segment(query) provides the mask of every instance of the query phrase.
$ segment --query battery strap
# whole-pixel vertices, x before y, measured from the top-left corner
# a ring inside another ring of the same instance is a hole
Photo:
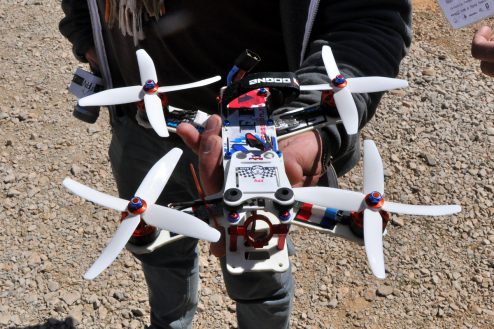
[[[295,74],[291,72],[260,72],[258,73],[254,73],[247,75],[240,80],[232,82],[232,84],[225,89],[222,96],[222,107],[225,108],[232,101],[242,95],[252,90],[262,88],[269,88],[272,94],[281,93],[282,98],[281,102],[285,102],[298,96],[300,92],[300,86]]]

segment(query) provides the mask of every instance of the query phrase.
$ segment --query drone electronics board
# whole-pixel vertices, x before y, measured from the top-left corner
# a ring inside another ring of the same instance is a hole
[[[270,90],[263,90],[254,90],[238,98],[229,104],[224,122],[222,134],[224,156],[223,163],[225,174],[224,199],[225,207],[224,216],[219,223],[226,228],[226,239],[227,267],[230,272],[238,274],[247,271],[264,271],[268,270],[282,272],[286,271],[289,266],[288,255],[286,246],[287,224],[293,217],[293,193],[284,200],[280,200],[277,196],[283,191],[291,192],[291,185],[285,172],[282,154],[278,150],[275,125],[269,117],[266,101]]]

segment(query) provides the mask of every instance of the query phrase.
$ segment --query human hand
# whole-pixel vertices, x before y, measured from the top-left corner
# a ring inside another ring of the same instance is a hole
[[[321,160],[322,152],[322,142],[319,133],[315,131],[311,131],[285,139],[279,142],[279,148],[282,150],[284,158],[285,171],[293,187],[312,186],[316,184],[323,172],[323,168]]]
[[[88,62],[90,67],[93,72],[99,72],[99,63],[98,61],[96,52],[94,47],[92,47],[85,53],[85,57]]]
[[[181,123],[177,128],[176,133],[181,137],[184,142],[198,157],[199,161],[198,165],[200,180],[204,191],[206,195],[210,195],[219,192],[223,185],[223,168],[221,164],[222,156],[222,140],[219,135],[222,127],[222,119],[217,115],[212,115],[207,122],[205,130],[201,135],[195,127],[187,123]]]
[[[184,142],[199,158],[199,175],[201,184],[205,194],[210,195],[219,192],[223,185],[223,168],[221,164],[222,156],[222,140],[219,134],[221,130],[222,124],[221,118],[217,115],[213,115],[208,119],[205,130],[201,135],[193,125],[186,123],[181,123],[177,128],[176,133],[181,137]],[[225,233],[223,227],[216,227],[221,233],[221,237],[218,242],[210,244],[210,253],[217,257],[225,256]]]
[[[475,34],[472,43],[471,51],[473,57],[481,61],[480,64],[481,69],[484,74],[494,77],[494,45],[493,34],[492,29],[487,26],[482,26]]]

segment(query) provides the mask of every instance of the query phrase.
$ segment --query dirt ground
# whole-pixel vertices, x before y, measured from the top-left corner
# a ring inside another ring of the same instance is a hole
[[[474,31],[482,24],[494,25],[494,18],[460,30],[452,30],[435,0],[414,0],[414,21],[412,46],[400,69],[399,77],[409,80],[410,88],[386,94],[376,115],[362,132],[362,138],[376,141],[385,165],[386,189],[390,200],[414,204],[462,204],[463,210],[460,214],[437,219],[394,216],[385,240],[385,254],[388,277],[385,281],[376,280],[368,269],[363,249],[349,242],[302,228],[290,232],[298,253],[291,259],[296,283],[291,327],[295,329],[364,328],[435,328],[494,329],[494,196],[494,79],[481,74],[478,62],[470,56],[470,44]],[[99,254],[115,231],[120,216],[69,194],[61,185],[63,178],[71,177],[101,191],[115,195],[116,188],[106,153],[110,139],[107,112],[102,111],[99,120],[93,125],[84,124],[71,116],[75,100],[66,89],[75,67],[82,65],[74,59],[68,42],[58,32],[58,23],[61,17],[60,0],[0,0],[0,228],[0,328],[17,329],[113,329],[142,328],[150,322],[147,289],[140,265],[129,252],[125,252],[95,281],[84,281],[82,275]],[[226,293],[217,259],[208,255],[208,245],[201,242],[201,286],[194,328],[236,328],[235,304]],[[360,164],[340,180],[340,187],[356,191],[362,188],[362,169]]]
[[[436,11],[440,10],[437,0],[413,0],[412,3],[414,7],[414,10],[419,11],[421,11],[432,10],[436,12]]]

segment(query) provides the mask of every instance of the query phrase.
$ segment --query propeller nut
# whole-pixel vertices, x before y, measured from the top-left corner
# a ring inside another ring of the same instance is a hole
[[[288,210],[284,210],[279,213],[279,218],[281,222],[285,222],[288,221],[291,217],[290,212]]]
[[[336,87],[341,88],[343,88],[347,86],[347,82],[346,78],[342,75],[340,75],[342,74],[338,75],[333,79],[333,83]]]
[[[154,93],[158,90],[159,86],[158,85],[155,81],[151,80],[147,80],[144,85],[143,88],[143,89],[145,93],[150,94]]]
[[[376,209],[378,209],[382,207],[384,203],[384,199],[380,193],[376,191],[370,193],[365,197],[365,201],[367,205],[371,208]]]
[[[240,216],[238,212],[234,211],[232,211],[228,216],[228,221],[232,224],[237,224],[240,220]]]
[[[130,201],[127,208],[128,212],[134,215],[141,214],[147,209],[147,205],[145,201],[142,199],[138,197],[133,197]]]

